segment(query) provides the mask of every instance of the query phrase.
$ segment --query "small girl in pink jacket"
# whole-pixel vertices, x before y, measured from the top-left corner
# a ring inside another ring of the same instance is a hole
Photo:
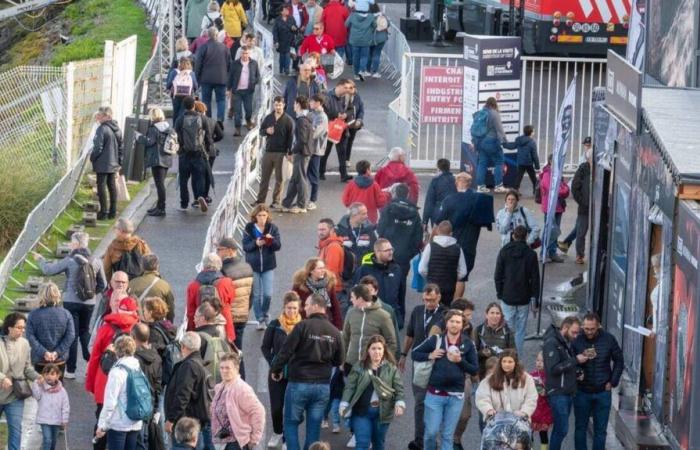
[[[58,434],[61,428],[66,428],[69,420],[70,407],[68,395],[60,380],[61,372],[60,368],[54,364],[47,364],[42,371],[43,381],[36,380],[32,385],[32,390],[33,396],[38,402],[36,421],[41,427],[43,439],[42,450],[56,450]]]

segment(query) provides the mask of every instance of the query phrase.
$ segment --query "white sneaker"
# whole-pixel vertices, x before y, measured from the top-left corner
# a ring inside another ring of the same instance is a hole
[[[356,442],[355,435],[353,434],[348,442],[347,441],[346,447],[351,448],[355,448],[356,446]]]
[[[477,192],[482,193],[490,193],[490,190],[485,186],[478,186],[477,191]]]
[[[284,435],[280,434],[273,433],[269,441],[267,446],[275,448],[280,447],[281,443],[282,445],[282,440],[283,436]]]
[[[67,379],[76,379],[76,376],[74,372],[70,372],[66,371],[64,374],[64,378]]]
[[[509,190],[502,185],[499,185],[495,187],[494,190],[495,193],[505,193],[509,191]]]
[[[360,77],[360,75],[354,75],[354,80],[358,80],[362,79]]]
[[[317,205],[313,202],[309,202],[307,205],[306,209],[309,210],[313,210],[317,209]]]
[[[247,325],[259,326],[257,325],[259,325],[259,321],[255,320],[249,320],[248,322],[247,320]]]
[[[257,324],[256,330],[261,331],[266,329],[266,324],[264,320],[260,321],[259,320],[258,326]]]
[[[302,214],[307,213],[307,209],[305,208],[294,207],[290,209],[289,212],[293,214]]]
[[[322,420],[321,427],[321,429],[327,429],[329,428],[329,424],[328,420]]]
[[[381,74],[378,72],[376,72],[372,74],[373,79],[374,78],[378,78],[377,79],[381,78]]]
[[[341,429],[340,425],[338,424],[333,424],[332,428],[332,432],[333,434],[337,434],[340,433]]]

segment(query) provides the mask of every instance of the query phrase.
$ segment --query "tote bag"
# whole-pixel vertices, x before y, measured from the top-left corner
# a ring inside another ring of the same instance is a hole
[[[428,361],[414,362],[413,369],[413,384],[421,388],[427,388],[430,377],[433,369],[434,361],[429,359]],[[438,335],[435,350],[439,349],[442,341],[442,337]]]

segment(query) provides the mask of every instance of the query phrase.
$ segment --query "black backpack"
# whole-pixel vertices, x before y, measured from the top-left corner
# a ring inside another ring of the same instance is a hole
[[[184,114],[181,130],[182,138],[180,144],[180,150],[186,154],[190,154],[205,153],[204,138],[204,130],[202,117],[198,114]]]
[[[90,259],[78,254],[72,257],[78,265],[78,269],[75,286],[75,293],[80,300],[85,301],[93,299],[96,295],[97,285],[96,274]]]
[[[162,358],[162,385],[165,386],[170,382],[174,371],[174,366],[182,360],[182,356],[180,344],[175,338],[166,345]]]
[[[342,277],[343,281],[349,281],[353,279],[354,274],[356,267],[356,257],[352,250],[344,245],[340,245],[343,249],[344,256],[343,261],[343,265],[341,277]]]
[[[127,252],[123,252],[120,258],[112,267],[112,272],[121,271],[126,272],[130,281],[144,274],[143,255],[135,248]]]

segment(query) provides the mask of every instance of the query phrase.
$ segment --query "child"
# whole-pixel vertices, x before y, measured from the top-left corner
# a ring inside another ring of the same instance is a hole
[[[32,385],[33,396],[38,402],[36,421],[41,427],[43,439],[42,450],[55,450],[57,443],[58,432],[61,427],[66,428],[69,420],[69,399],[66,391],[63,387],[60,378],[61,372],[58,366],[54,364],[47,364],[44,368],[42,373],[43,377],[43,382],[35,381]]]
[[[331,450],[331,445],[326,442],[322,441],[319,441],[312,443],[308,450]]]
[[[517,137],[513,143],[504,143],[503,146],[509,149],[517,149],[517,162],[518,170],[515,185],[515,190],[520,190],[520,185],[523,177],[526,171],[531,181],[533,189],[533,194],[537,184],[537,180],[535,170],[540,170],[540,166],[537,151],[537,145],[532,137],[534,134],[534,127],[531,125],[526,125],[523,129],[523,135]]]
[[[553,419],[552,412],[545,393],[545,377],[543,355],[541,351],[537,355],[535,370],[529,373],[534,379],[538,394],[538,400],[535,412],[533,413],[531,427],[533,431],[539,431],[541,446],[541,450],[547,450],[548,444],[548,431],[551,427],[553,423]]]

